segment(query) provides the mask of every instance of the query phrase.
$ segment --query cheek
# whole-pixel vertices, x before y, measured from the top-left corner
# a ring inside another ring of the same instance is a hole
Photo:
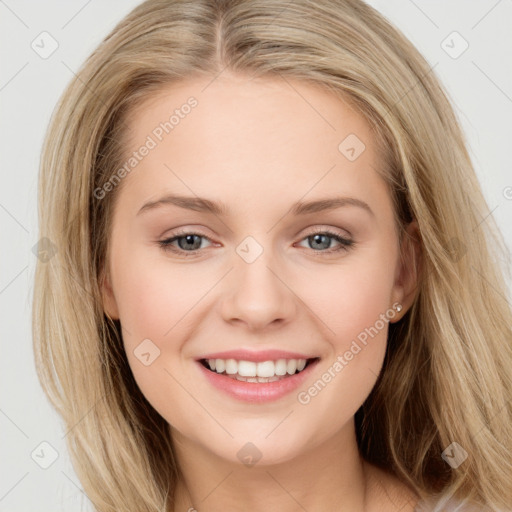
[[[390,306],[391,283],[386,273],[376,266],[375,268],[364,267],[365,273],[352,272],[344,278],[343,283],[339,283],[345,290],[338,301],[336,311],[331,311],[331,322],[333,326],[333,330],[337,333],[336,338],[341,347],[349,340],[355,339],[378,322],[379,331],[384,329],[379,321],[382,314],[386,314]]]
[[[206,279],[200,274],[185,271],[185,267],[180,264],[171,264],[164,258],[148,258],[142,250],[138,256],[135,252],[132,258],[124,264],[117,276],[116,298],[122,323],[126,329],[130,343],[134,343],[141,337],[163,341],[172,337],[174,332],[178,330],[182,321],[186,324],[186,317],[195,303],[203,296],[211,279]]]
[[[315,275],[306,279],[308,272],[298,279],[295,288],[300,296],[320,319],[326,339],[330,340],[332,347],[337,353],[347,350],[352,340],[359,337],[364,338],[365,332],[375,326],[385,343],[388,322],[382,322],[382,315],[394,315],[390,310],[395,268],[394,264],[396,255],[392,248],[383,243],[377,244],[361,249],[358,254],[349,255],[341,264],[316,268],[314,274],[310,271],[309,276]]]
[[[299,403],[306,404],[314,401],[320,409],[327,404],[334,403],[347,413],[353,414],[365,400],[374,385],[381,368],[385,354],[389,321],[393,319],[396,313],[391,304],[391,296],[394,280],[394,263],[396,255],[391,247],[377,244],[365,251],[361,251],[359,257],[348,260],[333,271],[331,268],[323,279],[326,284],[322,291],[319,287],[310,288],[309,305],[321,319],[325,338],[330,344],[329,353],[317,373],[314,387],[301,390],[305,393],[299,397]]]
[[[393,261],[394,253],[388,248],[376,244],[336,264],[309,263],[299,270],[291,264],[281,269],[281,278],[290,285],[293,293],[283,286],[283,293],[289,293],[288,299],[297,303],[297,316],[290,322],[304,325],[305,332],[313,330],[317,332],[318,347],[324,357],[323,364],[309,384],[315,388],[299,389],[296,403],[304,415],[300,423],[304,430],[315,417],[331,418],[320,427],[320,433],[328,435],[340,428],[356,411],[372,389],[382,364],[386,347],[387,323],[379,319],[388,310],[394,270]],[[181,412],[195,407],[183,385],[186,380],[187,363],[183,350],[194,337],[194,331],[207,316],[214,326],[222,326],[219,317],[206,315],[223,298],[214,287],[226,270],[222,265],[212,270],[212,265],[171,261],[143,250],[132,252],[113,275],[128,360],[138,386],[159,413],[180,430],[192,429],[189,418]],[[141,362],[139,346],[145,338],[151,341],[144,353],[159,354],[149,366]]]
[[[331,297],[317,295],[317,306],[323,305],[325,309],[318,309],[323,321],[330,328],[325,330],[325,337],[330,345],[329,353],[308,384],[299,390],[296,398],[304,418],[324,418],[316,434],[318,438],[325,439],[333,435],[349,421],[364,402],[374,386],[382,366],[386,350],[389,321],[396,315],[389,301],[393,281],[388,264],[383,262],[350,266],[333,275],[329,287]]]
[[[198,315],[203,305],[203,299],[214,285],[217,279],[207,267],[194,266],[190,264],[171,262],[163,255],[147,249],[132,250],[129,258],[120,263],[113,273],[115,294],[123,331],[123,341],[128,360],[134,376],[141,390],[148,399],[160,410],[159,404],[168,404],[169,396],[181,396],[183,391],[170,375],[181,374],[182,349],[193,336],[193,331],[198,321]]]

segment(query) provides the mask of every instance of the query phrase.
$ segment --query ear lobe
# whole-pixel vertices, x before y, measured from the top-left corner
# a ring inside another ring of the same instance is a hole
[[[392,303],[397,302],[403,305],[400,314],[395,315],[394,322],[400,320],[411,306],[418,290],[418,283],[422,262],[422,254],[421,237],[416,219],[414,219],[407,227],[402,239],[400,250],[400,257],[392,297]]]
[[[107,272],[103,272],[101,277],[100,286],[102,297],[103,307],[105,314],[113,320],[119,320],[119,315],[118,308],[117,304],[110,281],[110,277]]]

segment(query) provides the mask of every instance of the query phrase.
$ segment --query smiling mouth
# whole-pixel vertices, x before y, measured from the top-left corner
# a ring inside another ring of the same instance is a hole
[[[281,359],[258,362],[230,359],[201,359],[200,362],[205,368],[213,373],[231,378],[239,381],[257,383],[263,383],[274,382],[288,378],[301,372],[311,364],[319,360],[319,357],[307,359]]]

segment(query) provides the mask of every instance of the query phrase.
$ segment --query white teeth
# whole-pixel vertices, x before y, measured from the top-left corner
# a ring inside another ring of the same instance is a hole
[[[294,374],[297,368],[297,361],[294,359],[290,359],[292,360],[288,360],[287,367],[287,373],[291,375],[292,374]]]
[[[235,359],[229,359],[225,361],[225,370],[227,374],[234,374],[238,373],[238,365]]]
[[[270,377],[269,378],[263,377],[244,377],[237,374],[238,375],[227,375],[231,378],[235,379],[236,380],[257,383],[261,383],[274,382],[280,380],[280,378],[276,376]]]
[[[208,359],[207,362],[211,370],[221,374],[225,372],[228,376],[249,382],[272,382],[281,378],[287,375],[292,375],[303,370],[307,364],[307,359],[281,359],[274,361],[271,360],[259,362],[255,362],[243,360],[227,359]]]
[[[279,359],[275,364],[275,375],[277,375],[282,376],[287,374],[287,361],[283,359]]]
[[[254,362],[245,361],[241,360],[243,361],[238,361],[238,373],[240,376],[251,377],[256,377],[257,373],[257,364]]]
[[[275,375],[275,365],[273,361],[265,361],[263,362],[258,362],[257,365],[257,376],[260,377],[271,377]]]

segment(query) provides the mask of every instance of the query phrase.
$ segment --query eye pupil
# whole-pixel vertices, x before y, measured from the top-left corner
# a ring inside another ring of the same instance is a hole
[[[301,240],[307,240],[311,249],[318,253],[332,253],[342,251],[346,251],[353,245],[353,241],[346,239],[339,235],[327,231],[323,232],[318,232],[311,234]],[[193,256],[198,252],[203,250],[202,243],[203,239],[210,240],[207,236],[194,233],[181,233],[169,239],[161,241],[160,245],[166,250],[180,253],[184,256]],[[332,250],[331,246],[333,241],[340,246]]]
[[[329,248],[330,243],[329,239],[330,237],[326,235],[322,234],[316,234],[309,238],[312,238],[314,244],[320,244],[321,246],[320,248],[324,249]],[[326,241],[322,244],[321,240],[323,237]]]
[[[181,249],[190,249],[195,250],[200,248],[201,242],[200,237],[196,235],[192,234],[191,234],[180,237],[178,240],[178,243]],[[184,240],[186,241],[185,243],[193,246],[194,247],[184,246],[186,244],[180,243]],[[194,237],[196,242],[199,240],[199,244],[194,244]]]

